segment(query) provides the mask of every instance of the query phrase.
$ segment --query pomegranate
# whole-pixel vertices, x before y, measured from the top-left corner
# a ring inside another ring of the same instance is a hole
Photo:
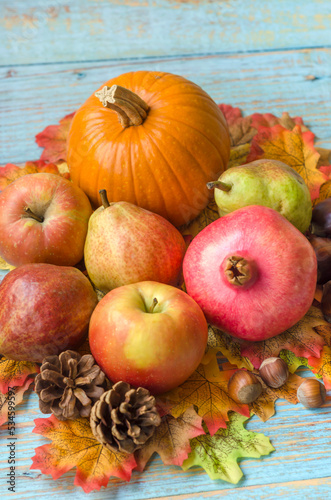
[[[295,324],[303,317],[310,307],[314,298],[317,276],[317,263],[315,253],[310,244],[303,234],[276,211],[268,207],[254,205],[239,209],[215,221],[202,230],[192,241],[185,255],[183,266],[184,278],[188,294],[200,305],[209,323],[236,337],[251,341],[261,341],[281,333]]]

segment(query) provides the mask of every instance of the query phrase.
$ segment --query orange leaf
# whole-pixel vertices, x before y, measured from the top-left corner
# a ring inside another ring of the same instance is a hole
[[[184,461],[188,456],[191,450],[190,439],[205,433],[202,426],[202,418],[198,416],[192,407],[186,410],[181,416],[175,418],[170,415],[163,417],[161,425],[155,429],[154,433],[144,446],[135,453],[135,457],[137,464],[137,469],[142,472],[153,453],[158,453],[165,465],[176,465],[181,466]]]
[[[33,162],[26,162],[25,166],[22,168],[13,164],[8,164],[5,166],[0,168],[0,192],[4,190],[9,184],[13,182],[18,178],[22,176],[40,172],[51,173],[57,175],[61,175],[66,178],[70,177],[68,171],[61,172],[61,166],[62,165],[58,166],[52,163],[47,163],[41,160]]]
[[[250,153],[247,159],[248,162],[264,158],[279,160],[290,166],[302,176],[310,191],[312,200],[316,199],[319,195],[320,186],[328,179],[322,172],[317,169],[319,154],[314,147],[314,135],[309,131],[302,132],[300,126],[295,126],[292,132],[280,125],[276,125],[270,128],[268,127],[260,127],[258,133],[253,139]]]
[[[26,362],[10,360],[4,357],[0,358],[0,389],[1,393],[6,394],[8,390],[8,387],[20,387],[25,385],[27,378],[39,373],[39,367],[36,363],[30,362]]]
[[[172,416],[179,417],[189,408],[194,405],[198,414],[204,421],[211,435],[212,435],[221,427],[226,428],[226,423],[229,419],[228,412],[232,410],[245,416],[249,416],[249,410],[247,405],[242,404],[238,404],[227,394],[227,387],[228,381],[234,370],[220,371],[217,362],[215,355],[207,365],[201,364],[195,372],[191,375],[187,381],[177,388],[159,397],[168,407]]]
[[[281,350],[285,349],[293,352],[296,356],[308,358],[310,356],[319,357],[321,351],[326,342],[323,336],[318,333],[314,328],[323,325],[329,330],[331,326],[326,322],[320,309],[316,307],[311,307],[305,316],[295,325],[283,333],[264,341],[256,342],[246,342],[242,344],[241,351],[242,356],[246,356],[253,364],[258,369],[263,360],[274,356],[278,356]]]
[[[9,404],[9,399],[15,407],[22,403],[25,392],[29,389],[33,381],[33,378],[28,378],[22,386],[18,387],[14,386],[10,388],[6,394],[0,394],[0,426],[7,421],[14,424],[15,420],[13,413],[12,406],[8,408]],[[8,424],[9,432],[10,437],[15,434],[15,426],[12,427]]]
[[[304,379],[301,377],[294,374],[291,374],[285,384],[279,388],[272,388],[267,386],[256,371],[254,371],[255,375],[259,378],[263,388],[261,395],[253,403],[249,404],[250,411],[251,411],[258,415],[260,419],[264,422],[270,418],[275,412],[274,403],[278,398],[285,399],[294,405],[298,402],[297,395],[297,390]]]
[[[75,113],[74,112],[67,115],[61,119],[58,125],[52,125],[48,126],[41,132],[36,136],[36,141],[39,147],[45,148],[43,152],[42,151],[41,159],[50,162],[56,162],[60,160],[66,160],[66,147],[67,137],[71,123],[73,117]]]
[[[308,362],[313,372],[320,378],[322,377],[327,391],[331,391],[331,348],[328,346],[324,346],[323,350],[322,350],[320,358],[310,357],[308,358]]]
[[[6,270],[10,271],[16,268],[14,267],[16,266],[13,266],[8,263],[0,256],[0,269],[2,270]]]
[[[315,199],[313,204],[314,206],[322,201],[323,201],[328,198],[331,197],[331,180],[328,180],[328,181],[321,185],[318,198],[316,200]]]
[[[93,490],[99,490],[102,486],[106,487],[111,476],[115,476],[124,480],[129,481],[131,477],[132,469],[137,465],[133,454],[113,452],[102,446],[93,436],[88,419],[80,418],[75,420],[59,421],[53,415],[46,419],[40,418],[35,420],[36,427],[32,431],[50,439],[52,443],[36,448],[36,455],[32,458],[33,462],[31,469],[38,469],[44,474],[50,474],[53,479],[57,479],[73,467],[77,468],[74,484],[81,487],[87,493]]]

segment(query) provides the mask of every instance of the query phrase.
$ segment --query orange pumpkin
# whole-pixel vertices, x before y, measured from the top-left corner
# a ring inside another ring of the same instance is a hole
[[[72,180],[86,193],[94,207],[101,205],[99,190],[106,189],[109,201],[127,201],[161,215],[178,227],[196,217],[207,204],[211,195],[206,186],[207,182],[218,178],[225,168],[229,159],[230,141],[227,125],[222,112],[208,94],[195,84],[180,76],[161,72],[139,71],[123,74],[107,82],[81,106],[75,115],[69,132],[67,158]]]

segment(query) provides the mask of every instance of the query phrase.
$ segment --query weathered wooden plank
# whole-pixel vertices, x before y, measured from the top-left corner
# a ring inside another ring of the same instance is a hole
[[[248,114],[254,112],[270,112],[281,115],[282,111],[288,111],[293,116],[301,115],[325,147],[331,144],[331,49],[308,49],[306,50],[265,53],[144,60],[140,61],[115,61],[80,64],[76,63],[64,64],[6,67],[0,69],[0,108],[2,112],[0,136],[0,164],[37,159],[41,152],[34,142],[34,136],[49,124],[55,123],[66,114],[72,112],[95,90],[105,81],[121,73],[143,69],[165,71],[180,74],[202,86],[218,103],[223,102],[238,106]]]
[[[104,60],[126,58],[194,54],[257,51],[270,49],[330,46],[331,13],[328,0],[305,0],[290,2],[286,0],[270,0],[266,2],[255,0],[240,2],[234,0],[222,1],[200,0],[81,0],[77,1],[59,0],[44,2],[37,0],[17,0],[11,3],[1,0],[0,34],[4,49],[1,55],[2,64],[31,64],[48,62]]]
[[[116,479],[111,479],[107,488],[90,494],[89,498],[95,499],[118,498],[122,500],[136,500],[161,498],[178,498],[182,500],[192,498],[228,498],[235,500],[244,498],[253,499],[265,497],[269,499],[282,497],[292,499],[299,494],[301,498],[308,500],[310,492],[318,499],[328,499],[327,492],[331,483],[330,473],[331,467],[330,442],[331,436],[331,402],[322,408],[314,410],[308,410],[299,405],[294,406],[280,400],[277,404],[277,415],[264,424],[255,416],[247,423],[247,428],[256,432],[262,432],[269,436],[276,449],[270,456],[259,459],[241,459],[241,468],[246,476],[236,486],[222,481],[211,481],[201,468],[195,467],[185,473],[178,467],[163,466],[159,459],[153,458],[144,473],[134,473],[130,484]],[[16,499],[28,500],[46,496],[50,499],[83,499],[85,495],[80,488],[73,486],[75,471],[70,471],[55,482],[48,476],[42,475],[37,470],[29,470],[35,447],[50,442],[40,436],[32,433],[34,418],[46,417],[39,412],[37,398],[34,394],[21,406],[17,407],[16,419],[17,427]],[[6,493],[6,476],[8,452],[4,444],[0,449],[0,491]],[[8,432],[5,425],[0,428],[0,443],[6,443]],[[307,491],[302,487],[302,483],[307,487]]]

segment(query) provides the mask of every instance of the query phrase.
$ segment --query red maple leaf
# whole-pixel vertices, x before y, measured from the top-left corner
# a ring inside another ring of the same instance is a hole
[[[61,119],[58,125],[50,125],[46,127],[43,131],[36,135],[36,141],[39,147],[45,148],[43,152],[42,151],[41,159],[50,162],[57,162],[61,160],[66,161],[66,147],[67,137],[73,116],[74,116],[75,112],[67,115]]]

